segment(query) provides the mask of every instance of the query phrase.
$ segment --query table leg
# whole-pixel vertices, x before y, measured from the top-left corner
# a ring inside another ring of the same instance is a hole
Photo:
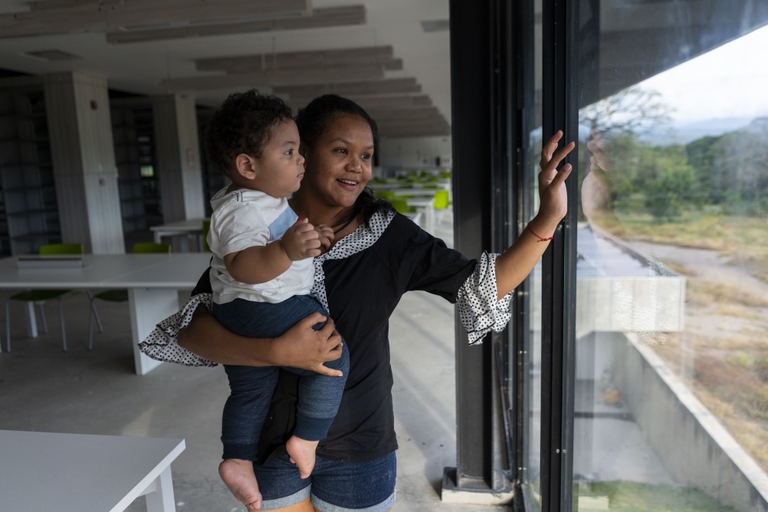
[[[173,512],[176,510],[175,505],[174,494],[172,482],[171,466],[165,468],[154,482],[155,490],[145,495],[147,507],[147,512]]]
[[[159,322],[177,312],[179,308],[177,289],[158,289],[134,288],[129,290],[129,299],[136,375],[144,375],[163,363],[145,356],[139,349],[138,344],[146,338]]]
[[[426,213],[426,231],[434,235],[435,219],[435,212],[434,207],[430,205],[430,206],[425,209]]]
[[[26,305],[27,331],[28,336],[35,339],[38,335],[36,319],[35,306],[34,302],[27,302]]]
[[[163,233],[159,231],[155,231],[153,232],[154,236],[154,243],[161,243]]]
[[[435,211],[432,206],[416,206],[416,211],[421,213],[421,217],[420,224],[422,228],[429,233],[434,235],[434,225]]]

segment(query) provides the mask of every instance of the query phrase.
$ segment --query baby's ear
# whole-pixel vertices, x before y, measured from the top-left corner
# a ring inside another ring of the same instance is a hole
[[[256,159],[249,155],[244,153],[240,153],[236,158],[235,161],[236,172],[243,177],[249,180],[255,179],[256,173]]]

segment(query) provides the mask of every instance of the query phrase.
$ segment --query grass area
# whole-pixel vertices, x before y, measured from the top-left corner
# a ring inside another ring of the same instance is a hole
[[[759,308],[768,307],[768,297],[751,293],[740,289],[738,286],[722,283],[717,283],[692,277],[687,278],[686,295],[686,300],[689,305],[702,306],[716,305],[722,307],[730,307],[734,312],[739,311],[734,316],[744,316],[743,308]]]
[[[675,220],[659,222],[649,214],[640,212],[621,212],[615,217],[604,216],[599,219],[598,224],[613,234],[628,241],[632,239],[677,246],[715,250],[730,258],[736,263],[750,269],[755,276],[768,283],[768,222],[765,218],[738,216],[716,215],[699,211],[688,211]]]
[[[682,333],[665,333],[665,343],[653,347],[683,379],[707,408],[717,417],[745,450],[768,472],[768,335],[768,293],[760,293],[760,287],[742,287],[715,277],[698,275],[681,261],[676,264],[664,261],[668,266],[686,278],[686,330]],[[768,222],[764,218],[717,214],[710,211],[687,211],[675,220],[659,221],[639,210],[632,212],[625,211],[599,219],[598,224],[622,239],[630,241],[637,240],[674,246],[714,250],[727,258],[729,262],[764,282],[768,282]]]
[[[610,481],[587,484],[587,496],[608,496],[609,510],[624,512],[643,512],[648,511],[671,512],[735,512],[735,509],[723,505],[707,494],[694,488],[687,488],[661,484],[656,485],[622,481]],[[578,512],[586,512],[590,509],[580,507]]]

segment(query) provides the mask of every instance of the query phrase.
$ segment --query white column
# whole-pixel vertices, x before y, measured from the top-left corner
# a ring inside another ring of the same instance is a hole
[[[68,72],[46,75],[44,81],[46,109],[62,238],[64,243],[81,243],[86,252],[97,254],[118,254],[124,252],[124,241],[110,115],[110,110],[106,78]]]
[[[164,220],[165,223],[204,217],[205,213],[198,136],[197,121],[194,98],[177,95],[166,95],[152,98],[154,128],[157,156],[157,175],[160,181]]]

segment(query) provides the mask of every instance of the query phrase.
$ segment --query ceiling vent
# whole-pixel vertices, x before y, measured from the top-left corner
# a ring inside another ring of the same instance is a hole
[[[77,56],[60,50],[41,50],[39,51],[33,51],[24,53],[23,55],[39,60],[50,62],[57,62],[75,60],[81,59]]]
[[[425,33],[434,32],[445,31],[449,30],[449,19],[444,19],[442,20],[434,20],[420,21],[423,29]]]

